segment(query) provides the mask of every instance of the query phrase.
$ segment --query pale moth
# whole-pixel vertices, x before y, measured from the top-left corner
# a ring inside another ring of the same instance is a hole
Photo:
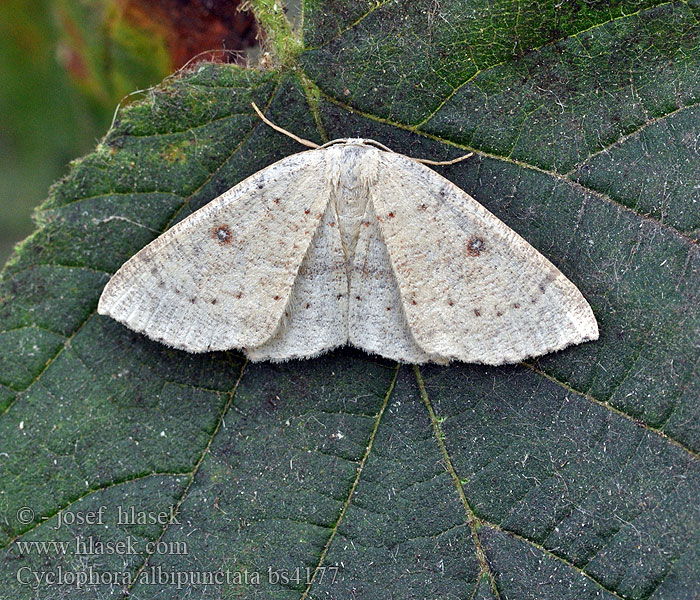
[[[392,151],[371,139],[339,139],[320,146],[292,135],[270,122],[254,107],[265,123],[314,149],[291,155],[257,172],[168,230],[127,261],[110,280],[100,298],[98,311],[159,342],[193,353],[240,348],[253,361],[312,357],[346,343],[396,361],[414,363],[458,361],[496,365],[516,362],[598,338],[597,322],[584,296],[554,265],[474,199],[421,162]]]

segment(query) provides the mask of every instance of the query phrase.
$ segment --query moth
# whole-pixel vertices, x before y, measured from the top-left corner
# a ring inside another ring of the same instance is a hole
[[[576,286],[532,246],[461,189],[422,163],[443,164],[410,158],[369,139],[338,139],[321,146],[297,137],[271,123],[254,107],[265,123],[313,148],[287,157],[255,173],[165,232],[126,262],[110,280],[100,298],[98,311],[157,341],[192,353],[240,349],[253,361],[310,358],[346,343],[383,357],[409,363],[445,363],[453,360],[494,365],[512,363],[598,338],[598,326],[591,308]]]

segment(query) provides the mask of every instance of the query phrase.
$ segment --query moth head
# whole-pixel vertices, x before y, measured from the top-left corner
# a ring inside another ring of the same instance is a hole
[[[320,149],[327,148],[331,146],[338,145],[350,146],[373,147],[388,152],[392,152],[392,150],[384,145],[372,139],[356,138],[343,138],[330,141],[320,147]]]

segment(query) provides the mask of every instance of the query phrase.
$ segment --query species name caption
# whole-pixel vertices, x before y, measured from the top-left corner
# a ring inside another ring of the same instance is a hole
[[[16,572],[16,582],[34,590],[55,586],[71,587],[79,590],[105,586],[160,585],[184,589],[191,586],[230,585],[238,586],[259,585],[307,586],[311,584],[336,583],[339,566],[301,567],[283,567],[265,566],[260,569],[244,569],[219,568],[212,571],[187,569],[179,570],[161,565],[149,565],[143,570],[110,570],[105,559],[97,559],[104,568],[98,569],[87,562],[73,560],[77,557],[89,560],[95,557],[140,555],[144,557],[153,555],[190,556],[190,546],[186,540],[168,541],[161,539],[157,533],[156,539],[144,541],[142,535],[125,534],[119,527],[180,525],[174,505],[163,511],[142,511],[133,506],[101,506],[95,510],[73,511],[65,510],[57,514],[56,523],[44,529],[57,532],[54,540],[38,540],[18,539],[10,546],[15,559],[29,561],[36,564],[20,566]],[[34,511],[29,507],[21,507],[16,513],[16,520],[24,526],[35,522]],[[97,526],[104,528],[94,532],[76,534],[76,528]],[[118,562],[125,565],[131,561],[122,560]],[[188,566],[192,566],[192,560],[187,560]],[[64,559],[67,565],[60,564]]]

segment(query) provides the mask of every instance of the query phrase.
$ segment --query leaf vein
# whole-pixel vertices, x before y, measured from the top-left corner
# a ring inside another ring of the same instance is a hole
[[[453,480],[465,511],[466,522],[470,528],[477,558],[482,571],[488,574],[492,590],[500,599],[494,576],[479,537],[478,530],[481,525],[481,521],[475,514],[466,497],[463,487],[454,467],[444,442],[443,436],[435,413],[427,394],[419,366],[413,365],[414,372],[422,398],[428,412],[438,445],[440,446],[447,469]]]
[[[151,558],[155,552],[157,545],[162,539],[178,513],[193,483],[201,465],[207,455],[216,436],[233,401],[236,391],[245,371],[247,365],[247,361],[242,364],[238,377],[229,393],[229,397],[225,405],[222,409],[215,427],[210,435],[207,443],[202,451],[198,460],[189,474],[190,478],[181,495],[171,512],[171,518],[164,526],[160,535],[153,546],[154,548],[152,552],[146,554],[144,561],[132,579],[132,583],[124,592],[124,598],[128,597],[133,586],[138,580],[140,575],[146,568]]]
[[[648,214],[643,214],[605,194],[571,179],[564,175],[523,161],[496,154],[450,140],[440,136],[423,131],[414,126],[406,125],[356,109],[325,93],[321,93],[325,99],[343,109],[367,119],[401,129],[434,141],[485,157],[515,165],[530,170],[545,174],[574,188],[581,190],[602,201],[615,206],[622,210],[632,214],[643,222],[651,223],[665,231],[670,233],[691,247],[698,247],[698,241],[684,232]]]
[[[327,553],[337,532],[339,526],[351,502],[361,476],[362,472],[373,446],[374,440],[380,424],[383,415],[385,411],[394,388],[400,367],[398,363],[395,368],[395,372],[386,394],[382,405],[376,417],[374,427],[370,434],[364,455],[357,469],[356,475],[350,488],[347,497],[336,521],[332,527],[329,537],[321,552],[318,562],[300,599],[301,600],[306,600],[309,594],[314,581],[325,559]]]
[[[600,400],[588,393],[576,389],[566,383],[559,380],[554,376],[539,369],[530,363],[522,362],[523,365],[529,368],[534,372],[546,378],[556,384],[573,393],[583,397],[596,404],[632,422],[637,426],[642,428],[662,438],[666,441],[681,449],[688,454],[695,460],[700,460],[700,454],[676,439],[667,434],[661,429],[640,421],[628,414],[612,405],[608,402]]]

